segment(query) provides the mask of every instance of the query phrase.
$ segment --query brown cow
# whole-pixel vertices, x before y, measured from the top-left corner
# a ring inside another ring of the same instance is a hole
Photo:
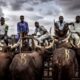
[[[14,55],[13,52],[14,54],[14,50],[9,47],[11,46],[8,46],[3,42],[4,43],[0,42],[0,80],[7,80],[8,79],[9,80],[9,74],[10,76],[9,71],[9,67]]]
[[[78,75],[78,65],[76,57],[75,51],[71,49],[73,47],[68,43],[70,42],[65,41],[63,42],[59,41],[61,42],[57,43],[57,48],[54,50],[53,55],[53,79],[56,80],[70,80],[74,77],[77,77]],[[67,40],[70,38],[65,39]]]
[[[31,53],[21,53],[16,55],[13,60],[10,66],[10,70],[12,75],[13,80],[35,80],[35,73],[39,71],[37,70],[42,67],[40,67],[42,64],[42,59],[38,52],[33,52]]]
[[[0,51],[0,80],[6,80],[9,76],[8,77],[9,71],[9,66],[12,60],[12,56],[13,57],[11,53],[11,49],[10,51],[9,47],[6,46],[4,49],[6,49],[4,51]],[[6,52],[7,51],[9,52]]]
[[[43,57],[44,57],[48,54],[47,51],[44,50],[47,49],[53,46],[53,42],[51,45],[45,48],[41,49],[38,50],[37,48],[37,50],[24,53],[17,54],[14,58],[10,66],[10,71],[12,75],[12,80],[41,80],[42,77],[39,75],[42,75],[42,67]],[[40,48],[40,46],[36,46],[39,48]]]
[[[9,68],[8,70],[11,60],[11,58],[9,54],[4,53],[0,52],[0,80],[6,80],[6,75],[7,77],[8,72]]]

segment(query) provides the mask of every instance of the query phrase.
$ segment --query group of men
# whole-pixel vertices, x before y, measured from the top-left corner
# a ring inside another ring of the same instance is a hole
[[[68,23],[64,21],[64,17],[63,16],[59,16],[59,21],[54,22],[54,27],[55,37],[57,38],[62,37],[69,34],[70,33],[72,33],[72,37],[75,41],[77,43],[79,39],[80,41],[80,16],[76,16],[75,22]],[[51,41],[53,36],[50,35],[50,34],[45,27],[40,25],[39,22],[35,22],[35,31],[33,35],[34,36],[36,36],[36,38],[39,42],[40,43],[42,44],[44,40],[50,41],[50,39]],[[20,22],[18,22],[17,27],[17,34],[18,32],[17,40],[19,40],[21,35],[23,36],[21,37],[26,37],[24,36],[28,35],[29,31],[29,27],[27,22],[24,20],[24,16],[22,14],[20,17]],[[7,43],[5,44],[8,44],[8,42],[5,38],[6,35],[7,37],[8,33],[8,26],[5,22],[5,18],[3,17],[1,17],[0,20],[0,39],[5,39],[3,40]]]
[[[59,20],[57,23],[56,21],[54,25],[55,27],[54,31],[55,29],[55,35],[57,38],[66,36],[71,35],[72,40],[73,38],[74,45],[77,45],[80,41],[80,16],[76,16],[75,21],[76,22],[72,22],[68,23],[64,21],[64,17],[62,15],[61,17],[60,15]]]

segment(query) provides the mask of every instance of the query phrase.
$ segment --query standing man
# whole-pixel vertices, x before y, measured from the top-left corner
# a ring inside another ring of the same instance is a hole
[[[24,22],[24,16],[22,14],[20,17],[20,22],[18,22],[17,26],[18,38],[18,40],[21,36],[22,37],[24,38],[27,34],[28,36],[29,30],[28,24],[25,20]],[[25,41],[25,39],[22,39],[22,45]]]
[[[7,41],[8,31],[8,26],[5,22],[5,18],[3,17],[1,17],[0,22],[0,37],[1,41],[3,38],[5,42],[8,46],[8,39]]]
[[[64,20],[64,17],[62,16],[60,16],[59,19],[60,20],[54,23],[55,29],[55,34],[57,38],[60,37],[61,37],[65,36],[68,31],[68,26]]]
[[[22,14],[20,17],[20,22],[18,22],[17,27],[17,31],[20,38],[20,34],[22,34],[22,37],[25,37],[23,36],[28,35],[29,31],[28,23],[25,21],[24,20],[24,16]]]

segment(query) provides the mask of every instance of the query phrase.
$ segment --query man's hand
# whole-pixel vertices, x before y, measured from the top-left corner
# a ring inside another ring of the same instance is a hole
[[[32,36],[36,36],[35,32],[33,35],[32,33]]]
[[[80,37],[80,33],[78,32],[75,33]]]
[[[41,35],[38,35],[38,37],[41,37]]]
[[[68,23],[68,25],[73,25],[74,27],[74,23]]]

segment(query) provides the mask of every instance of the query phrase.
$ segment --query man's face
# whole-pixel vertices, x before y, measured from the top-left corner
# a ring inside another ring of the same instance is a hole
[[[24,20],[24,16],[21,16],[20,19],[22,23]]]
[[[60,16],[59,19],[60,22],[62,23],[64,19],[63,16]]]
[[[78,15],[76,18],[76,22],[80,23],[78,22],[80,22],[80,17]]]
[[[39,26],[39,23],[37,23],[39,22],[35,23],[35,25],[38,29]]]

